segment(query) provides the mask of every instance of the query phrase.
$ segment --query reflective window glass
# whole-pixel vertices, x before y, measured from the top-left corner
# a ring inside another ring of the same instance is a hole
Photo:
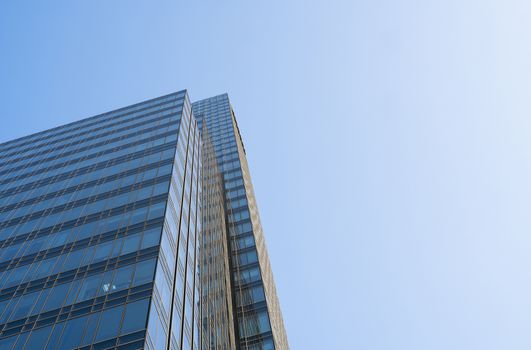
[[[121,334],[125,334],[143,329],[146,327],[146,320],[149,304],[149,299],[145,299],[135,302],[131,303],[127,305],[122,327]]]
[[[124,309],[124,305],[110,309],[106,310],[102,313],[95,341],[101,341],[109,338],[113,338],[117,336],[119,330],[122,317],[122,313]]]

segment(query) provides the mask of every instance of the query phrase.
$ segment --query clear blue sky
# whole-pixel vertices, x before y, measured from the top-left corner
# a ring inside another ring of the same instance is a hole
[[[531,349],[531,49],[530,2],[506,0],[384,1],[198,1],[191,5],[177,2],[93,1],[3,1],[0,5],[0,142],[185,88],[194,100],[225,92],[230,94],[244,138],[288,334],[292,349],[481,349]]]

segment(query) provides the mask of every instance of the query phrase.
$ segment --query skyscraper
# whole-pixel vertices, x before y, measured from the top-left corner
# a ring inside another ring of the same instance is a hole
[[[193,110],[201,130],[208,130],[222,178],[225,196],[225,205],[228,233],[231,286],[233,297],[233,317],[236,321],[235,332],[241,349],[288,349],[288,344],[266,248],[243,143],[232,107],[227,94],[224,94],[193,103]]]
[[[228,100],[227,95],[199,102],[196,107],[201,118],[194,117],[187,91],[181,91],[8,142],[0,144],[0,349],[232,349],[287,349],[287,343],[266,254],[243,150],[231,108],[232,139],[225,143],[225,112],[211,107]],[[223,153],[234,143],[233,153]]]

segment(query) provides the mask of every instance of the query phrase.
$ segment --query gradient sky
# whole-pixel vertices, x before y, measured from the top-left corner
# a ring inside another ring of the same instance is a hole
[[[522,0],[366,1],[197,1],[191,5],[176,1],[86,1],[1,1],[0,8],[0,142],[185,88],[194,100],[229,92],[244,139],[291,349],[479,349],[531,349],[531,48],[531,2]]]

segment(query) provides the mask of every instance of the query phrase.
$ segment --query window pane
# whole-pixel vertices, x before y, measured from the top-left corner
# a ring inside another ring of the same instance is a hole
[[[11,348],[17,339],[18,335],[16,335],[14,336],[0,340],[0,349],[11,349]]]
[[[80,290],[77,300],[77,302],[83,301],[92,298],[94,298],[99,287],[102,276],[100,275],[94,275],[96,276],[91,276],[86,278]]]
[[[14,311],[10,318],[11,320],[15,320],[21,318],[26,317],[31,309],[34,305],[37,298],[40,292],[36,292],[29,294],[25,295],[21,298]]]
[[[70,286],[70,284],[63,284],[53,288],[47,300],[42,312],[44,312],[52,310],[60,307],[63,303],[65,299],[67,293]]]
[[[44,328],[38,329],[32,332],[30,336],[26,345],[26,349],[44,349],[45,346],[52,329],[52,325]],[[0,348],[2,348],[1,345]]]
[[[153,276],[155,264],[155,259],[150,259],[152,260],[142,262],[138,264],[136,268],[133,286],[136,286],[153,281]]]
[[[95,252],[93,257],[92,259],[92,263],[94,263],[105,260],[108,257],[114,243],[113,241],[100,245],[96,246],[93,248]]]
[[[129,265],[116,270],[116,272],[113,280],[113,284],[111,288],[115,290],[119,290],[129,288],[130,285],[132,280],[132,276],[134,269],[134,265]]]
[[[89,315],[89,319],[86,326],[85,332],[81,346],[85,346],[91,344],[96,330],[97,324],[100,314],[101,313],[97,313],[95,314]]]
[[[124,306],[121,306],[110,309],[103,312],[100,320],[99,327],[95,341],[99,341],[107,339],[116,337],[118,334],[118,329],[119,331]]]
[[[101,285],[98,290],[98,294],[96,295],[100,296],[107,293],[112,293],[117,288],[114,288],[111,282],[113,277],[114,271],[110,270],[111,271],[107,271],[103,274],[103,278],[101,284]]]
[[[157,228],[144,232],[142,244],[142,249],[157,245],[159,242],[161,235],[161,228]]]
[[[19,350],[23,349],[24,345],[29,334],[29,332],[25,332],[27,333],[22,333],[19,337],[16,344],[13,349],[14,350]]]
[[[130,236],[126,237],[123,245],[121,255],[124,255],[138,250],[139,243],[141,238],[139,234],[137,234]]]
[[[46,350],[49,350],[56,349],[58,342],[65,324],[63,321],[62,323],[56,324],[54,328],[51,336],[48,342]]]
[[[86,322],[89,316],[85,316],[67,321],[62,337],[61,344],[59,349],[64,350],[76,348],[79,344],[81,340]]]
[[[146,320],[148,309],[150,299],[144,299],[127,305],[121,332],[121,334],[125,334],[143,329],[146,327]]]

